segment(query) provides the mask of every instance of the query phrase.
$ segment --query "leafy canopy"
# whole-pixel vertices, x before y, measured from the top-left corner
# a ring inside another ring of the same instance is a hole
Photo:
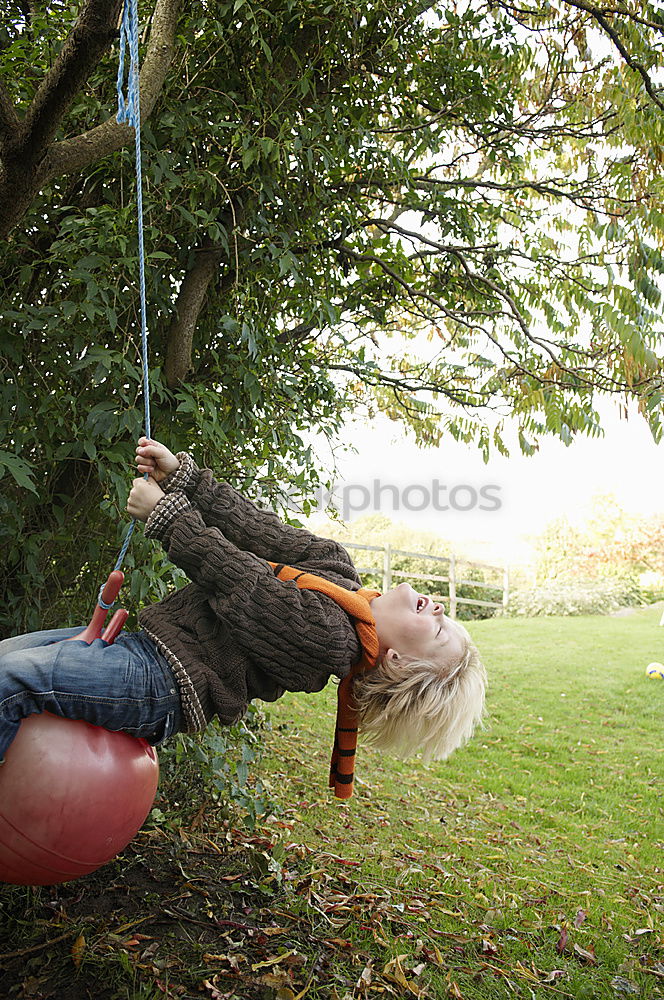
[[[607,12],[591,2],[339,3],[143,0],[141,11],[144,98],[143,162],[154,433],[173,447],[193,447],[198,457],[247,490],[276,497],[288,482],[307,492],[317,484],[317,469],[302,440],[311,427],[333,436],[351,411],[385,412],[407,424],[421,444],[435,444],[444,435],[505,451],[505,427],[516,423],[521,449],[532,452],[540,435],[598,434],[597,394],[635,400],[657,438],[661,433],[660,277],[662,270],[662,102],[652,76],[661,59],[664,22],[654,3],[623,3]],[[127,470],[141,425],[134,172],[131,135],[114,121],[117,44],[92,26],[92,15],[114,28],[118,0],[88,0],[79,4],[12,5],[0,29],[0,227],[5,236],[0,269],[3,380],[0,387],[2,544],[7,555],[2,608],[7,629],[39,627],[48,613],[63,620],[73,593],[93,593],[118,548],[115,526],[128,490]],[[159,559],[137,542],[134,559],[149,566],[132,595],[137,601],[162,594],[167,585]]]

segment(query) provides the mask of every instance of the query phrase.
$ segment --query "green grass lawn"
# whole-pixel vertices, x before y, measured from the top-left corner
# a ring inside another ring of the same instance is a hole
[[[359,748],[355,797],[345,804],[334,799],[326,784],[337,698],[333,687],[315,696],[288,696],[271,708],[271,729],[257,731],[266,751],[259,769],[278,807],[254,833],[232,826],[203,794],[185,765],[176,771],[180,785],[164,783],[162,809],[119,858],[80,881],[39,889],[0,885],[0,999],[18,1000],[390,1000],[396,997],[469,1000],[664,997],[663,748],[664,682],[645,678],[646,663],[664,657],[664,629],[658,629],[659,612],[652,608],[625,617],[485,621],[470,626],[490,674],[487,728],[448,761],[432,765],[391,760],[369,748]]]
[[[334,722],[335,690],[312,696],[290,695],[271,708],[272,728],[264,770],[280,805],[286,855],[305,852],[311,867],[311,896],[329,921],[328,933],[348,938],[361,956],[352,996],[389,995],[478,998],[548,995],[587,998],[664,996],[664,810],[662,802],[664,682],[646,679],[646,663],[664,658],[664,629],[658,629],[659,610],[649,609],[624,617],[483,621],[470,627],[490,673],[487,728],[445,763],[397,762],[365,746],[358,752],[356,792],[349,804],[333,801],[325,783]],[[345,995],[311,987],[309,999]]]

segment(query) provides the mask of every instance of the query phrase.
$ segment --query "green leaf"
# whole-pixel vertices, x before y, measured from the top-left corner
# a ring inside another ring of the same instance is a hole
[[[38,492],[32,480],[33,470],[29,464],[17,456],[5,451],[0,451],[0,477],[6,470],[21,488],[25,489],[38,496]]]

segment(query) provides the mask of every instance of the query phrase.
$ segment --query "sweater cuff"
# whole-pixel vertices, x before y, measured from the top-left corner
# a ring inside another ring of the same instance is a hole
[[[180,463],[179,469],[167,476],[160,484],[162,490],[166,493],[171,493],[177,491],[185,491],[192,478],[196,465],[192,457],[187,452],[179,452],[176,456]]]
[[[182,491],[178,490],[166,494],[157,504],[148,518],[145,527],[145,535],[164,541],[172,526],[178,516],[194,509]]]

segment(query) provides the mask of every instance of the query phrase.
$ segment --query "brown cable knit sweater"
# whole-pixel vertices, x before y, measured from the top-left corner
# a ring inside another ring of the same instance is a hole
[[[161,541],[171,561],[181,568],[193,582],[140,612],[140,624],[172,666],[179,686],[187,732],[200,731],[215,714],[225,724],[239,719],[253,697],[273,702],[286,690],[308,692],[320,691],[332,675],[342,679],[361,655],[361,647],[351,619],[331,597],[278,580],[266,560],[303,568],[354,592],[362,586],[347,551],[339,543],[284,524],[275,513],[261,510],[225,483],[215,481],[211,471],[199,469],[189,454],[179,453],[180,469],[161,484],[166,493],[148,519],[145,534]]]

